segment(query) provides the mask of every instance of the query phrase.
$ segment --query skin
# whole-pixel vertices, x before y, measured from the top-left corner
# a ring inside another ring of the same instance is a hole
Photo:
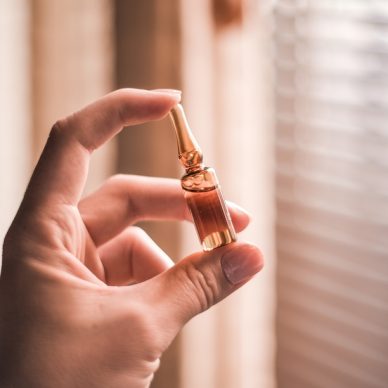
[[[0,282],[0,387],[118,387],[148,387],[159,364],[159,359],[184,324],[193,317],[215,304],[240,287],[263,267],[262,256],[256,247],[242,242],[234,243],[207,253],[197,252],[173,265],[171,259],[135,223],[143,219],[192,220],[177,180],[119,175],[111,177],[93,194],[81,200],[91,153],[126,126],[163,118],[180,99],[179,93],[172,91],[152,91],[124,89],[113,92],[55,124],[28,186],[20,208],[5,238],[3,250],[3,265]],[[249,216],[236,205],[228,204],[236,231],[242,231],[249,224]]]

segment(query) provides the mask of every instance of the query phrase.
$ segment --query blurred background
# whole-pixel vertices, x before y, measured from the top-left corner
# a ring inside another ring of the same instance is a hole
[[[181,89],[188,118],[205,154],[206,162],[217,169],[225,196],[248,209],[254,220],[242,237],[259,245],[266,256],[266,267],[255,280],[216,307],[191,321],[165,354],[152,387],[278,388],[379,388],[388,387],[388,151],[388,2],[381,0],[151,0],[0,0],[0,235],[2,240],[21,200],[26,185],[53,122],[108,92],[121,87]],[[170,123],[166,120],[130,128],[94,154],[85,194],[96,188],[106,177],[117,172],[180,178],[175,139]],[[143,227],[175,261],[199,247],[192,224],[142,223]]]

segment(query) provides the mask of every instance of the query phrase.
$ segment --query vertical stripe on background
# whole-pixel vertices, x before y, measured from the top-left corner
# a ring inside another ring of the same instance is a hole
[[[0,104],[1,108],[0,123],[0,236],[1,246],[5,234],[15,214],[23,195],[31,169],[30,164],[31,149],[30,144],[31,115],[30,102],[31,83],[30,72],[31,57],[30,46],[30,3],[26,0],[16,0],[12,1],[0,1]]]

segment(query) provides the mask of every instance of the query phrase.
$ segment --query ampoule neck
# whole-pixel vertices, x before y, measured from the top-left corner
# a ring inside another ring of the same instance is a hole
[[[198,165],[199,169],[202,165],[203,157],[202,152],[190,128],[186,118],[184,110],[181,104],[178,104],[172,108],[170,112],[170,116],[174,126],[176,135],[178,149],[178,153],[179,159],[186,171],[193,171]]]
[[[185,168],[186,174],[192,174],[197,173],[202,171],[206,168],[201,162],[201,164],[189,167]]]

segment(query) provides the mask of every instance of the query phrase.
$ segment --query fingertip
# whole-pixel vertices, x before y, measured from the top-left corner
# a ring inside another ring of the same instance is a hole
[[[234,203],[229,201],[227,201],[228,208],[230,213],[233,224],[236,230],[236,232],[240,232],[244,230],[249,224],[251,220],[251,216],[246,210]]]
[[[172,89],[156,89],[148,92],[152,93],[155,99],[153,105],[151,105],[152,113],[155,115],[156,119],[165,117],[171,109],[171,108],[177,104],[181,101],[181,91]]]
[[[110,94],[121,103],[119,112],[121,119],[125,126],[138,124],[147,121],[159,120],[166,116],[173,106],[179,102],[181,98],[179,91],[174,92],[173,89],[164,91],[125,88],[114,91]]]
[[[263,254],[257,246],[247,243],[236,243],[223,253],[221,260],[221,265],[223,273],[228,282],[233,285],[239,285],[244,283],[251,279],[255,275],[260,272],[264,265]]]
[[[235,242],[207,252],[196,252],[179,261],[174,267],[152,280],[155,287],[160,287],[164,296],[164,304],[163,311],[169,312],[167,316],[177,316],[178,325],[182,325],[194,316],[217,303],[235,291],[246,283],[263,268],[263,258],[261,252],[256,246],[243,242]],[[160,304],[160,300],[153,296],[152,303]]]

